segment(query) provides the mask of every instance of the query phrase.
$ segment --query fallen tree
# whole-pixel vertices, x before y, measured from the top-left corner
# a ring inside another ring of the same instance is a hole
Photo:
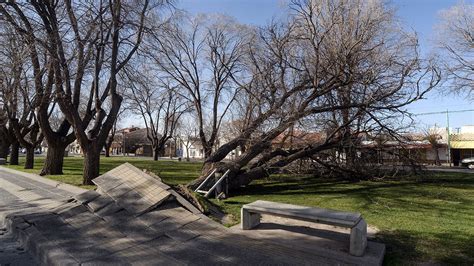
[[[248,44],[246,78],[232,76],[233,80],[239,84],[247,102],[242,103],[251,113],[242,114],[242,120],[247,119],[246,127],[235,137],[215,150],[205,161],[201,177],[189,184],[193,188],[216,167],[221,173],[230,168],[229,181],[230,190],[247,185],[253,180],[262,178],[279,171],[293,162],[305,158],[310,158],[322,152],[343,147],[342,152],[351,156],[350,144],[358,135],[384,132],[396,135],[404,124],[402,120],[406,113],[404,107],[417,100],[439,83],[440,77],[438,70],[419,56],[416,36],[404,31],[398,25],[391,10],[380,1],[292,1],[291,8],[292,12],[287,22],[277,22],[259,30]],[[321,141],[286,150],[274,146],[274,139],[294,129],[324,133],[324,137]],[[234,161],[224,161],[227,155],[242,145],[246,150]]]

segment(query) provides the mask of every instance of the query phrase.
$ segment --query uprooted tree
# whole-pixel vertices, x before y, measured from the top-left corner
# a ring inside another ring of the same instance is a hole
[[[229,78],[238,83],[245,100],[243,110],[252,111],[241,115],[247,126],[235,137],[212,152],[205,161],[201,177],[190,184],[191,188],[196,185],[214,168],[224,171],[230,168],[229,185],[231,189],[246,185],[253,180],[265,177],[303,158],[315,158],[320,154],[341,147],[347,158],[354,155],[350,143],[356,141],[359,135],[370,134],[395,133],[405,112],[405,106],[423,97],[425,93],[438,84],[440,77],[437,70],[419,57],[416,36],[404,31],[395,20],[393,12],[380,1],[324,1],[296,0],[291,3],[291,12],[288,21],[274,23],[255,32],[250,42],[246,43],[245,76],[241,69],[238,77],[229,71]],[[321,141],[312,142],[290,149],[279,148],[271,144],[276,138],[295,128],[325,133]],[[227,155],[240,146],[246,146],[245,150],[235,161],[223,161]]]

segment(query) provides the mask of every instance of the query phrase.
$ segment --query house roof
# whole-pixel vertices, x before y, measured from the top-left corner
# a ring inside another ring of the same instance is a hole
[[[364,147],[368,148],[383,147],[398,147],[406,149],[430,149],[433,147],[431,143],[429,141],[425,140],[399,141],[395,140],[390,140],[379,143],[377,141],[371,140],[366,140],[361,142],[363,148]],[[438,145],[441,147],[445,147],[448,145],[445,143],[439,143]]]
[[[308,132],[296,130],[290,132],[285,132],[279,135],[274,139],[273,138],[272,144],[275,145],[290,146],[288,145],[300,146],[308,144],[320,143],[325,140],[326,134],[321,132]]]
[[[462,133],[460,134],[451,134],[450,136],[450,140],[453,141],[474,141],[474,133]]]

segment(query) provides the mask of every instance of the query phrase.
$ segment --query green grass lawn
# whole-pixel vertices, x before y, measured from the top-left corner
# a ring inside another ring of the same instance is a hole
[[[182,162],[167,160],[154,161],[146,158],[120,157],[101,157],[100,172],[101,174],[106,172],[123,163],[128,162],[141,169],[146,169],[153,172],[161,177],[166,183],[174,185],[177,184],[184,184],[198,177],[202,164],[197,162]],[[94,188],[94,186],[83,186],[82,183],[83,161],[83,157],[66,157],[64,160],[63,175],[49,175],[48,178],[70,184],[89,189]],[[43,166],[44,157],[39,157],[35,158],[35,165],[34,169],[25,170],[23,166],[24,162],[24,158],[20,156],[20,165],[16,166],[12,165],[8,165],[7,167],[26,172],[38,174]]]
[[[240,209],[242,205],[260,199],[302,205],[360,212],[369,224],[381,229],[377,238],[387,246],[385,265],[416,264],[422,262],[473,265],[474,258],[474,174],[438,173],[415,177],[401,181],[367,181],[354,183],[334,180],[325,180],[309,177],[274,176],[268,179],[255,182],[246,188],[236,192],[228,199],[215,203],[240,220]],[[149,169],[157,174],[170,184],[184,184],[198,176],[201,163],[169,161],[155,161],[136,158],[111,157],[101,159],[101,173],[127,161],[142,169]],[[65,159],[65,176],[48,176],[50,178],[79,186],[82,180],[82,158],[70,157]],[[38,158],[35,169],[28,172],[38,173],[43,159]],[[22,170],[22,167],[10,167]]]
[[[401,181],[368,181],[353,183],[341,181],[315,179],[310,177],[304,178],[273,177],[269,179],[256,182],[244,189],[239,191],[230,198],[216,203],[229,213],[240,219],[240,206],[259,199],[301,205],[360,212],[369,224],[375,226],[381,230],[377,237],[388,247],[384,263],[389,265],[412,264],[419,262],[438,262],[450,264],[463,264],[472,265],[474,261],[474,174],[443,174],[439,173],[427,175],[417,179]]]

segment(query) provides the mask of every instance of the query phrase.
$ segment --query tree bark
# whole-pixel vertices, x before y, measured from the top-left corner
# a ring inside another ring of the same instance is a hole
[[[83,176],[83,185],[93,185],[93,184],[92,180],[97,177],[99,176],[100,166],[100,154],[99,149],[95,148],[95,146],[97,146],[92,144],[90,149],[84,150],[83,149],[84,155]]]
[[[153,151],[153,160],[156,161],[158,160],[159,156],[159,152],[160,152],[158,148],[154,148]]]
[[[436,146],[435,151],[435,157],[436,155],[435,160],[435,165],[439,166],[440,165],[441,165],[440,161],[439,150]]]
[[[40,175],[44,176],[45,175],[62,175],[63,173],[62,168],[63,170],[63,165],[66,145],[55,143],[48,143],[48,146],[46,158],[42,169],[40,173]]]
[[[226,163],[222,162],[209,163],[205,163],[203,167],[203,173],[207,173],[187,184],[187,187],[194,188],[199,185],[208,174],[214,169],[221,172],[228,170],[230,171],[227,177],[228,182],[227,187],[230,191],[247,185],[254,180],[264,178],[279,171],[281,169],[291,163],[299,159],[308,157],[322,151],[334,148],[340,140],[334,140],[331,142],[327,142],[323,144],[314,146],[309,146],[304,148],[296,149],[289,151],[275,151],[263,156],[257,163],[250,165],[250,168],[246,168],[249,162],[249,158],[255,158],[255,156],[245,157],[247,156],[242,156],[236,161]],[[259,143],[259,145],[254,145],[248,152],[252,149],[256,150],[260,150],[260,155],[267,145],[264,143]],[[280,156],[278,161],[271,162],[275,157]]]
[[[105,157],[110,157],[110,150],[112,145],[112,141],[107,141],[105,145]]]
[[[208,143],[207,144],[203,146],[204,154],[204,158],[207,159],[211,157],[212,153],[212,145]]]
[[[0,142],[0,158],[2,158],[7,159],[10,146],[10,143],[6,140],[5,139]]]
[[[113,131],[107,138],[105,145],[105,157],[110,157],[110,149],[113,143],[115,135],[115,124],[114,127],[112,130]]]
[[[34,147],[28,147],[30,148],[26,148],[26,154],[25,169],[33,169],[34,165]]]
[[[154,161],[157,161],[159,158],[160,154],[162,154],[165,149],[165,144],[167,139],[166,138],[162,139],[153,140],[153,143],[156,143],[152,145],[153,153],[153,157]]]
[[[11,165],[19,165],[19,149],[20,147],[18,142],[16,141],[12,143],[11,147],[10,164]]]

